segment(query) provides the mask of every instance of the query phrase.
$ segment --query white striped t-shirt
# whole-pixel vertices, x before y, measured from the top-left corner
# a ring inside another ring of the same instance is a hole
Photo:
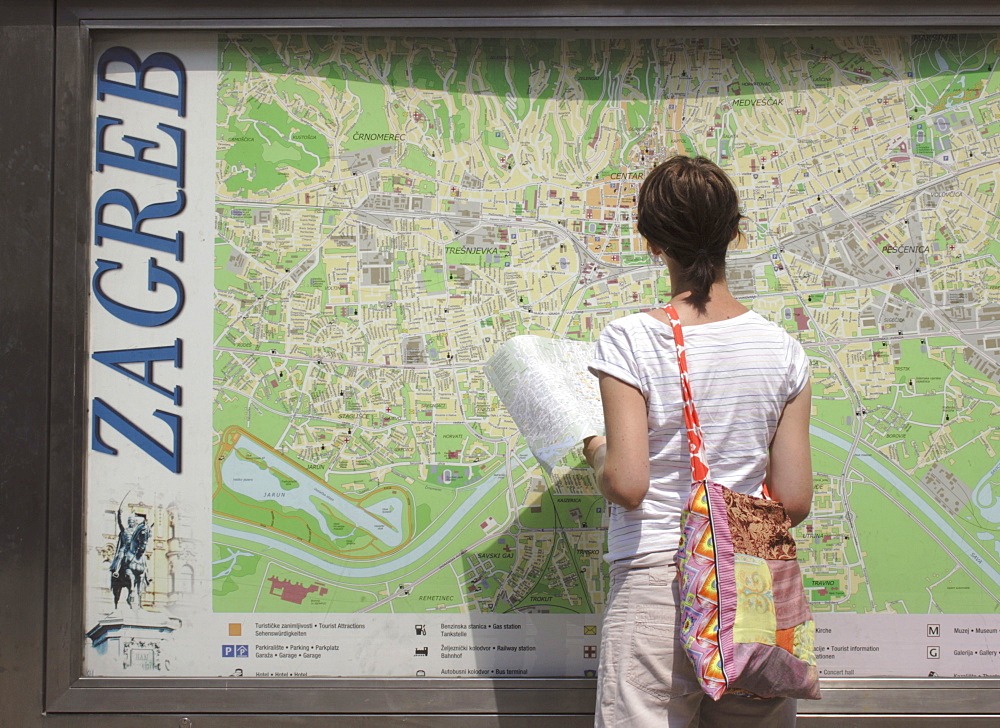
[[[769,447],[785,404],[803,389],[809,378],[808,360],[800,344],[779,327],[752,311],[728,320],[683,327],[690,381],[704,436],[705,449],[712,480],[745,493],[758,493],[765,474]],[[682,407],[683,400],[671,326],[640,312],[610,322],[600,336],[590,369],[592,373],[604,372],[639,389],[647,402],[650,469],[650,488],[640,507],[632,512],[612,503],[606,560],[612,562],[655,552],[676,550],[679,539],[679,518],[690,489],[691,471]]]

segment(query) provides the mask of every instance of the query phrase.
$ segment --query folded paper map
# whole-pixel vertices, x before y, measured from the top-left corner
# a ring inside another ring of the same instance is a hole
[[[593,358],[595,345],[591,342],[581,342],[528,335],[512,337],[486,362],[485,371],[496,392],[511,415],[535,458],[549,472],[571,449],[580,444],[584,437],[604,434],[603,412],[597,378],[586,369]]]

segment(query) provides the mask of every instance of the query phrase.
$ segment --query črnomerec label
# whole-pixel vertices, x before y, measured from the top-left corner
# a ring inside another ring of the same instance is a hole
[[[996,36],[575,40],[233,34],[100,46],[94,75],[164,102],[187,91],[186,111],[108,92],[95,105],[95,151],[114,155],[95,173],[95,249],[91,396],[94,408],[88,548],[90,656],[100,674],[541,676],[590,674],[595,668],[605,592],[603,504],[581,459],[571,455],[549,475],[535,463],[485,377],[482,365],[502,343],[521,333],[591,342],[614,317],[653,307],[669,298],[665,274],[651,265],[632,218],[638,185],[650,166],[676,152],[708,155],[732,174],[747,213],[746,238],[729,256],[726,275],[735,296],[800,339],[812,361],[816,402],[812,429],[817,491],[811,520],[798,529],[799,550],[817,626],[817,663],[826,677],[999,674],[991,634],[1000,582],[998,436],[991,423],[1000,399],[997,179],[1000,173]],[[162,642],[98,664],[112,649],[114,631],[110,572],[120,548],[148,525],[141,614],[160,621]],[[166,658],[197,643],[199,658]],[[100,66],[112,45],[123,58]],[[176,57],[185,81],[166,62]]]

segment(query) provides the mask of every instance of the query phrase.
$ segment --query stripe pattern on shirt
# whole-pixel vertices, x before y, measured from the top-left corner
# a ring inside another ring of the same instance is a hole
[[[712,469],[712,480],[744,493],[758,493],[766,471],[768,449],[785,404],[805,387],[809,377],[808,360],[800,344],[780,328],[752,311],[732,319],[684,328],[686,355],[692,392],[699,411],[706,455]],[[646,401],[649,438],[650,488],[641,506],[632,512],[611,504],[607,559],[611,562],[653,552],[676,550],[679,537],[679,519],[692,481],[679,372],[672,327],[643,312],[610,322],[602,333],[590,368],[593,373],[603,372],[639,389]]]

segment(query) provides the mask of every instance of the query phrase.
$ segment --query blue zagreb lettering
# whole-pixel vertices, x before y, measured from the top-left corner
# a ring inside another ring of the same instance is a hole
[[[114,332],[124,345],[130,340],[129,327],[152,329],[172,323],[184,309],[185,295],[181,276],[167,266],[184,261],[184,232],[177,227],[167,236],[143,228],[147,222],[170,220],[185,210],[186,131],[174,121],[186,116],[187,74],[181,59],[162,51],[141,59],[133,50],[119,46],[104,51],[97,63],[96,99],[101,103],[113,96],[130,102],[118,105],[116,115],[95,114],[95,168],[97,175],[120,169],[114,179],[128,182],[102,192],[94,208],[94,245],[102,247],[102,257],[96,260],[91,286],[95,301],[125,327]],[[181,473],[182,415],[178,412],[159,409],[136,412],[128,384],[91,397],[91,450],[116,457],[120,449],[106,440],[111,430],[171,473]],[[173,343],[141,348],[120,347],[92,353],[93,359],[169,400],[172,407],[181,408],[181,386],[165,386],[154,377],[154,365],[171,363],[174,369],[182,369],[182,339],[174,338]],[[106,241],[114,241],[150,251],[145,265],[116,259],[117,248]],[[164,179],[174,184],[166,197],[140,207],[135,191],[160,190]],[[157,295],[135,299],[135,292],[144,289]],[[156,71],[156,88],[149,87],[151,71]],[[171,90],[163,90],[163,79],[172,79]],[[161,264],[155,254],[172,258]],[[129,223],[120,225],[123,210]],[[233,654],[239,646],[223,646]],[[95,176],[95,186],[100,187],[100,177]]]

